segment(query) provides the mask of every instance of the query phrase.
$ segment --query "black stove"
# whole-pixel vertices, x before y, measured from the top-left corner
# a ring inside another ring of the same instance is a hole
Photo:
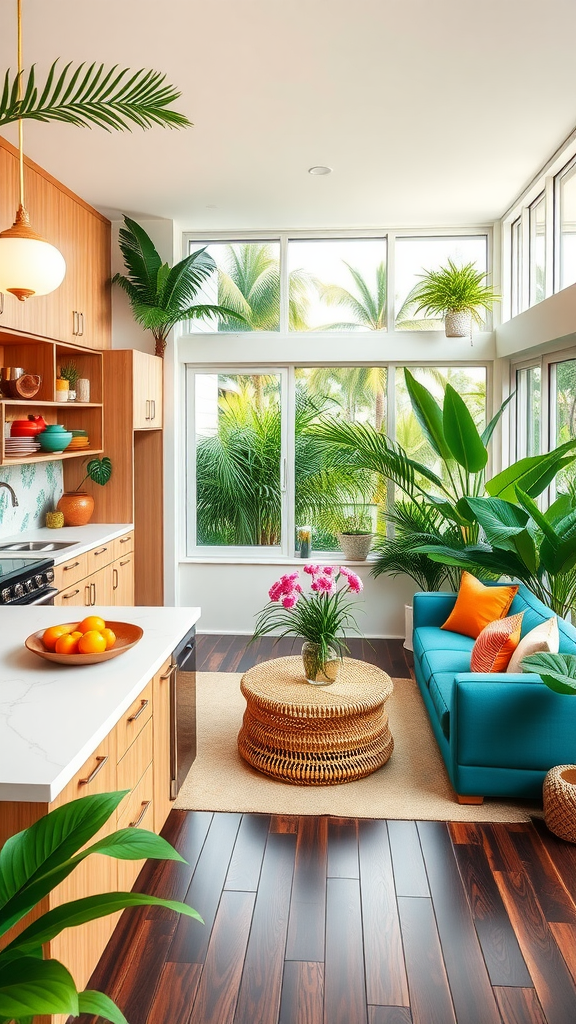
[[[0,606],[50,603],[57,590],[50,586],[54,580],[54,559],[6,558],[0,558]]]

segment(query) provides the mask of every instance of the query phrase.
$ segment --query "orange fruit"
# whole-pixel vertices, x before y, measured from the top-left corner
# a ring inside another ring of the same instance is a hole
[[[66,625],[58,625],[47,628],[44,632],[41,640],[48,651],[54,651],[57,640],[63,635],[71,632],[70,626]]]
[[[106,642],[106,648],[107,650],[111,649],[114,645],[116,641],[116,636],[114,632],[109,628],[104,628],[101,632],[101,634],[104,638]]]
[[[103,653],[106,649],[106,641],[104,637],[99,631],[93,629],[85,632],[78,641],[78,652],[84,654]]]
[[[77,629],[84,634],[90,631],[97,631],[99,632],[105,628],[106,624],[102,618],[98,616],[92,615],[93,616],[88,616],[78,624]]]
[[[79,639],[83,634],[79,630],[75,630],[69,635],[71,636],[75,639]]]
[[[56,653],[65,655],[69,655],[78,653],[78,637],[76,637],[71,633],[64,633],[56,640],[55,649]]]

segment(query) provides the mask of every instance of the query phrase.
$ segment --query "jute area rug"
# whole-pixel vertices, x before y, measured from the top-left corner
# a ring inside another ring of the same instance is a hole
[[[237,737],[246,705],[240,690],[240,673],[197,673],[197,714],[198,754],[174,805],[179,809],[305,815],[322,815],[417,820],[511,822],[527,821],[531,815],[541,815],[541,805],[525,801],[486,800],[482,805],[459,805],[455,799],[415,681],[408,679],[394,679],[394,692],[387,703],[390,726],[395,745],[393,753],[387,764],[364,779],[333,786],[319,787],[297,786],[272,779],[251,768],[237,753]]]

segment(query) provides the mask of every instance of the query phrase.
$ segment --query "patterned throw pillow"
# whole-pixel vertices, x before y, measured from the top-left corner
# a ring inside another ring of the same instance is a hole
[[[491,622],[482,630],[475,643],[472,651],[470,671],[481,673],[492,673],[505,671],[512,656],[520,641],[521,625],[524,612]]]
[[[559,634],[557,618],[554,616],[534,628],[523,637],[514,652],[508,665],[507,672],[512,673],[518,673],[522,672],[520,665],[521,661],[529,655],[540,652],[559,653]]]
[[[518,590],[518,585],[505,585],[487,586],[465,570],[462,574],[460,587],[454,607],[448,618],[441,628],[477,639],[483,628],[494,621],[506,615]]]

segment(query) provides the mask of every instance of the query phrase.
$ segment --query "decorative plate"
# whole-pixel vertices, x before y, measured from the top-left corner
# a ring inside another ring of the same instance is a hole
[[[30,635],[25,641],[26,648],[33,653],[44,659],[66,665],[87,665],[99,663],[117,657],[133,647],[138,643],[143,634],[142,628],[134,624],[107,620],[106,625],[116,634],[116,642],[113,648],[100,653],[66,655],[46,650],[42,642],[43,629]],[[76,621],[78,622],[65,624],[73,631],[81,620]]]

